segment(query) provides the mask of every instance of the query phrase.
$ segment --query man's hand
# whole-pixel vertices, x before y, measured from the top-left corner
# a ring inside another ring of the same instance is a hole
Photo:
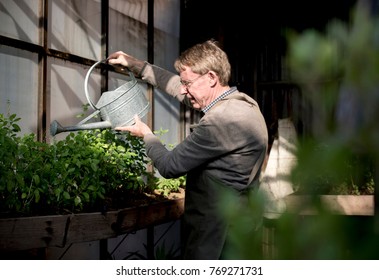
[[[128,68],[130,70],[136,75],[139,75],[143,67],[145,62],[125,53],[121,51],[118,51],[108,56],[107,60],[109,64],[112,64],[121,65]]]
[[[138,115],[135,115],[134,120],[135,120],[135,124],[130,126],[118,127],[115,128],[115,130],[124,131],[129,131],[131,135],[136,136],[142,138],[147,134],[151,134],[153,133],[151,129],[144,123],[141,121]]]

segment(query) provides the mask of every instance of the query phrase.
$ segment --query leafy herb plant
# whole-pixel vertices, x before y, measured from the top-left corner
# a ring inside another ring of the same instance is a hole
[[[147,159],[142,141],[127,134],[118,134],[111,130],[94,130],[71,133],[63,140],[50,144],[36,141],[34,134],[19,135],[21,130],[17,123],[20,119],[14,114],[7,117],[0,113],[0,213],[7,215],[27,215],[51,213],[74,212],[89,210],[102,210],[106,205],[107,199],[111,196],[121,199],[133,194],[149,191],[149,186],[145,183]]]

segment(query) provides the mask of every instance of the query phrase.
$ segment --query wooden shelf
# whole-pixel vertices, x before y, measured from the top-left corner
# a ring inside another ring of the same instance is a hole
[[[14,218],[0,219],[0,251],[6,251],[25,250],[49,247],[63,247],[69,244],[112,238],[119,235],[156,225],[179,219],[183,213],[184,209],[184,198],[183,198],[154,203],[149,205],[132,208],[127,208],[115,211],[111,211],[104,213],[97,212],[66,215],[57,215]]]

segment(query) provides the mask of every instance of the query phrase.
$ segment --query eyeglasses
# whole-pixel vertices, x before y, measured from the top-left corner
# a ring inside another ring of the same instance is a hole
[[[199,76],[194,79],[190,80],[180,80],[181,85],[187,88],[187,89],[197,80],[207,74],[208,74],[208,72],[204,74]]]

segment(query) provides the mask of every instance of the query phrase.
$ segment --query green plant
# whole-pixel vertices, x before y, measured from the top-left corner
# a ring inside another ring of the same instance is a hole
[[[180,176],[182,177],[166,179],[162,177],[158,178],[157,179],[155,184],[156,186],[156,190],[166,197],[171,193],[174,192],[178,192],[181,188],[185,187],[186,180],[186,176]]]
[[[294,184],[294,189],[298,194],[331,195],[367,195],[374,194],[375,185],[374,180],[375,169],[372,157],[364,154],[358,154],[352,149],[342,143],[334,145],[329,142],[320,143],[310,139],[303,140],[298,148],[297,157],[298,163],[292,171],[291,179]]]
[[[147,175],[146,168],[147,161],[143,142],[137,138],[133,137],[128,134],[118,134],[111,130],[102,130],[80,131],[76,133],[71,133],[63,140],[49,144],[36,141],[34,133],[18,136],[21,130],[17,123],[20,119],[14,114],[7,117],[0,114],[0,212],[7,214],[19,214],[26,215],[35,214],[56,213],[64,211],[75,212],[92,209],[100,210],[107,202],[107,198],[112,197],[119,201],[134,193],[140,193],[149,189],[144,179]]]
[[[169,178],[169,179],[158,176],[158,177],[153,175],[150,179],[151,179],[152,185],[156,186],[156,191],[157,191],[162,195],[166,197],[168,197],[170,193],[177,192],[181,189],[179,188],[185,188],[186,182],[186,175],[181,176],[177,178]],[[160,138],[170,130],[165,130],[161,128],[161,129],[154,131],[154,134],[158,135]],[[173,144],[169,144],[167,145],[169,149],[172,149],[176,146]],[[165,144],[163,140],[161,138],[161,143]]]
[[[156,190],[166,197],[172,192],[177,192],[179,188],[185,185],[185,176],[173,179],[168,179],[157,177],[146,168],[149,163],[145,153],[145,147],[142,140],[127,133],[122,134],[108,129],[101,130],[97,129],[72,132],[68,134],[64,140],[55,141],[51,144],[37,141],[33,133],[20,136],[21,130],[18,124],[19,118],[14,114],[7,116],[0,114],[0,213],[7,216],[12,215],[35,215],[61,213],[65,212],[102,211],[106,208],[114,208],[125,207],[129,203],[142,202],[144,197],[148,200],[144,193],[149,193]]]

